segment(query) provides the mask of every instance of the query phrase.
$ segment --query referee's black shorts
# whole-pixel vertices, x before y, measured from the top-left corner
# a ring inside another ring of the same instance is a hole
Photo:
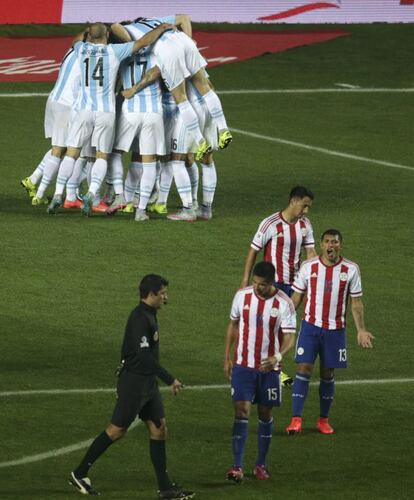
[[[163,404],[157,381],[154,377],[147,377],[124,370],[118,378],[117,391],[117,401],[111,419],[111,423],[117,427],[126,428],[130,426],[137,416],[144,421],[150,420],[156,423],[165,416]]]

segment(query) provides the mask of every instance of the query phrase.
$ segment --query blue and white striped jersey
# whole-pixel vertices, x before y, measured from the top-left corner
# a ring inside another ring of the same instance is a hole
[[[58,76],[53,89],[49,95],[49,99],[64,105],[72,107],[75,103],[79,93],[81,76],[79,66],[77,63],[77,56],[72,46],[66,53],[61,63],[59,70]]]
[[[161,98],[162,92],[160,83],[157,79],[157,81],[135,94],[133,98],[124,100],[123,109],[126,112],[139,112],[143,113],[147,112],[162,113],[162,107]],[[147,70],[156,65],[156,58],[149,52],[144,50],[134,57],[124,60],[120,67],[120,73],[124,89],[130,88],[141,80]]]
[[[158,26],[163,23],[175,24],[176,15],[170,15],[159,18],[139,18],[134,22],[130,24],[124,26],[130,35],[133,40],[138,40],[144,36],[144,35]],[[160,36],[159,40],[169,36],[169,34],[174,33],[171,31],[166,31]]]
[[[115,112],[115,89],[118,70],[120,62],[132,55],[133,42],[122,44],[95,44],[87,42],[77,42],[74,46],[80,68],[81,76],[81,88],[75,108],[77,111],[84,110],[110,112]]]

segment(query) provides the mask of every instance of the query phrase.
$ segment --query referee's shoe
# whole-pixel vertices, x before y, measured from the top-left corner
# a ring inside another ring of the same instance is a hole
[[[184,500],[193,498],[196,494],[192,491],[186,490],[177,484],[173,483],[170,489],[166,490],[158,491],[159,499],[166,499],[173,500],[177,499]]]
[[[73,485],[81,494],[97,496],[101,494],[92,488],[90,479],[87,477],[81,478],[77,478],[74,473],[75,472],[71,472],[70,478],[69,480],[69,484]]]

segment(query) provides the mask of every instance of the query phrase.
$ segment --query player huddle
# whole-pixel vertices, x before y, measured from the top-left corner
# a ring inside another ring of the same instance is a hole
[[[47,101],[45,117],[45,135],[51,139],[52,147],[32,174],[21,181],[32,199],[32,205],[48,204],[47,212],[54,215],[61,209],[81,209],[86,216],[94,212],[114,213],[119,210],[135,212],[135,221],[148,221],[148,213],[167,214],[167,198],[174,178],[183,207],[179,212],[167,215],[170,220],[193,221],[199,218],[210,220],[211,216],[217,177],[212,151],[226,148],[232,140],[219,98],[212,87],[205,70],[207,62],[201,55],[192,39],[191,22],[185,14],[155,19],[138,18],[132,22],[114,23],[109,30],[103,23],[95,23],[77,37],[63,59],[56,83]],[[199,173],[196,161],[201,162],[203,194],[202,205],[198,205],[197,197]],[[131,162],[124,180],[122,154],[132,151]],[[55,192],[51,201],[45,197],[46,190],[56,177]],[[88,182],[88,192],[79,199],[79,187],[86,178]],[[117,85],[123,88],[124,99],[114,97]],[[101,193],[105,177],[108,190]],[[110,36],[121,43],[109,43]]]

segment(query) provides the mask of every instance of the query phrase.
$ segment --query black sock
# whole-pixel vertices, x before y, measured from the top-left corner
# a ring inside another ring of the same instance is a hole
[[[100,435],[97,436],[90,446],[83,459],[79,465],[74,471],[74,475],[78,478],[82,478],[87,476],[89,469],[93,464],[106,450],[113,442],[104,430]]]
[[[150,449],[150,457],[157,477],[158,487],[160,491],[162,491],[170,489],[172,484],[168,476],[166,468],[166,451],[165,440],[157,440],[149,439]]]

